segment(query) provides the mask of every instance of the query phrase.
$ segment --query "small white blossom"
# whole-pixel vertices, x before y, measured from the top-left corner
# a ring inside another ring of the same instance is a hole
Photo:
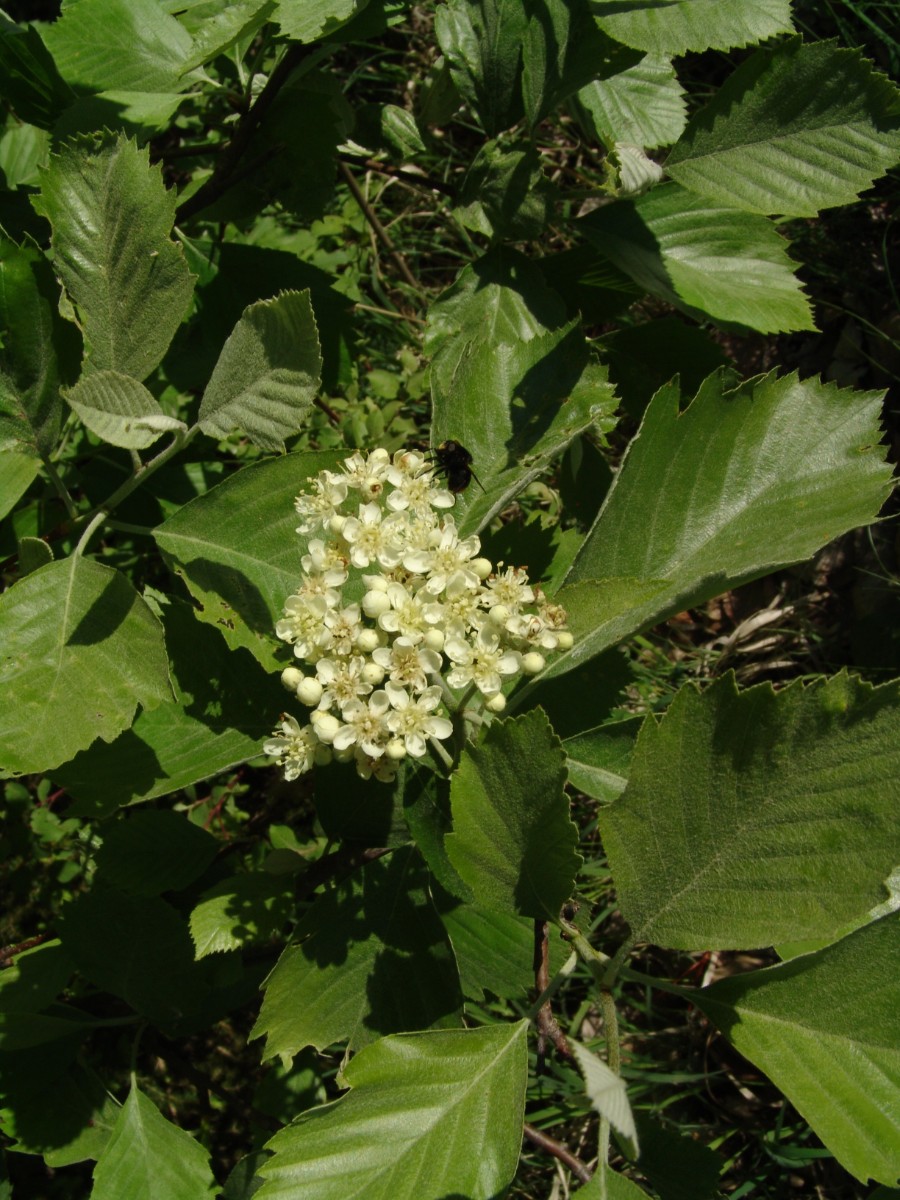
[[[372,652],[373,661],[388,674],[390,681],[394,684],[411,688],[416,692],[423,692],[428,685],[428,677],[439,673],[442,665],[441,655],[421,644],[413,642],[410,638],[401,636],[395,639],[390,647],[381,647]]]
[[[377,622],[380,628],[389,633],[399,634],[415,641],[420,641],[429,627],[437,624],[443,616],[443,607],[429,597],[411,593],[403,584],[395,582],[389,585],[386,593],[391,605],[390,609],[379,616]]]
[[[284,778],[289,781],[311,770],[315,762],[318,739],[313,729],[308,725],[302,728],[292,716],[284,714],[280,723],[280,729],[264,745],[264,752],[280,760],[284,770]]]
[[[328,471],[323,471],[313,480],[313,493],[302,493],[296,497],[294,505],[296,511],[301,518],[301,522],[296,531],[303,534],[314,531],[328,524],[337,509],[343,502],[347,494],[347,481],[341,476]]]
[[[414,700],[405,689],[394,683],[388,683],[385,689],[393,710],[387,717],[387,724],[392,733],[403,738],[408,755],[421,758],[426,752],[426,737],[444,739],[452,735],[453,729],[452,723],[446,718],[434,715],[434,711],[441,703],[441,689],[436,686],[430,687]]]
[[[316,665],[317,678],[321,689],[319,703],[320,709],[327,710],[336,706],[342,711],[344,706],[351,701],[368,694],[372,691],[372,684],[365,679],[366,659],[360,655],[355,655],[349,658],[340,659],[320,658]]]
[[[380,690],[373,693],[366,702],[359,700],[351,700],[343,707],[342,714],[344,723],[334,736],[332,743],[337,752],[356,744],[368,758],[376,758],[382,755],[389,732],[385,717],[390,706],[386,691]]]
[[[508,650],[503,646],[497,633],[489,628],[483,628],[477,635],[474,644],[458,636],[449,637],[445,644],[445,652],[455,664],[447,676],[447,681],[453,688],[463,688],[473,683],[484,696],[491,696],[501,690],[503,676],[514,675],[520,668],[520,660],[517,654]]]

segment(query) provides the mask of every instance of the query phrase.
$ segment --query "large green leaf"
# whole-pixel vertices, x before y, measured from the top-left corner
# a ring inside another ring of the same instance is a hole
[[[18,582],[0,598],[0,689],[5,697],[0,725],[1,770],[17,773],[44,771],[65,761],[99,737],[108,742],[132,722],[138,703],[149,709],[172,697],[161,625],[124,576],[105,566],[76,556],[44,566]]]
[[[455,512],[458,526],[466,532],[482,527],[576,437],[590,427],[613,428],[616,397],[603,369],[588,363],[586,345],[577,320],[566,324],[559,297],[547,287],[538,271],[523,255],[499,247],[467,268],[430,310],[426,349],[432,355],[431,378],[433,404],[432,437],[434,444],[451,437],[469,448],[481,487],[474,483],[458,500]]]
[[[206,892],[191,913],[190,928],[198,959],[211,954],[240,948],[249,943],[263,941],[283,928],[289,918],[293,905],[294,881],[290,876],[277,876],[262,872],[251,872],[228,877]]]
[[[210,61],[227,51],[233,45],[252,35],[270,17],[274,7],[274,0],[202,0],[184,11],[178,11],[179,20],[191,35],[193,42],[192,51],[182,68],[185,72]]]
[[[610,36],[629,46],[670,56],[680,56],[689,51],[724,50],[752,44],[791,30],[790,0],[663,0],[593,0],[592,9],[599,24]]]
[[[563,750],[544,713],[538,708],[520,717],[493,724],[479,745],[466,749],[451,782],[453,832],[444,839],[450,861],[473,893],[477,903],[488,910],[543,919],[557,920],[561,906],[571,895],[580,859],[576,852],[577,832],[570,819],[565,791],[565,760]]]
[[[764,333],[814,328],[809,304],[793,271],[786,244],[768,218],[693,194],[676,184],[665,184],[634,200],[622,200],[593,211],[574,226],[609,260],[646,290],[700,320],[707,316],[723,324],[747,326]]]
[[[460,95],[471,107],[488,136],[495,136],[517,122],[524,113],[521,92],[522,46],[528,26],[526,5],[508,0],[450,0],[436,9],[434,25],[435,37],[449,67],[451,78]]]
[[[308,292],[286,292],[273,299],[249,305],[224,346],[203,397],[198,418],[199,427],[211,437],[225,437],[237,428],[243,430],[262,450],[284,451],[284,438],[299,432],[321,382],[321,358],[315,321]]]
[[[647,149],[675,142],[683,131],[686,121],[686,107],[683,90],[677,79],[671,60],[661,55],[647,54],[637,63],[615,74],[593,81],[580,90],[574,100],[576,112],[598,140],[609,147],[619,143],[628,143]]]
[[[176,197],[164,187],[159,166],[150,168],[148,153],[124,137],[107,136],[78,139],[64,145],[42,173],[42,191],[32,202],[53,226],[52,248],[54,265],[75,306],[85,340],[87,365],[92,370],[111,369],[141,380],[158,365],[188,307],[194,283],[179,246],[170,240]]]
[[[142,811],[123,817],[103,827],[103,841],[96,855],[96,866],[104,882],[136,896],[155,896],[171,890],[180,890],[197,878],[209,866],[219,849],[219,842],[207,831],[192,823],[183,815],[170,811]]]
[[[300,578],[301,543],[296,532],[296,516],[293,503],[309,477],[324,469],[333,469],[343,456],[336,452],[293,454],[255,464],[241,471],[180,510],[154,533],[158,544],[201,605],[197,617],[215,626],[233,649],[244,645],[267,670],[280,669],[285,663],[275,653],[281,645],[274,635],[275,622],[281,617],[285,599],[295,590]]]
[[[452,1196],[464,1196],[469,1200],[489,1200],[503,1194],[516,1169],[521,1141],[527,1071],[526,1022],[471,1030],[390,1036],[363,1050],[343,1071],[343,1081],[353,1089],[337,1102],[306,1112],[267,1143],[275,1155],[259,1168],[265,1181],[255,1200],[345,1200],[350,1195],[364,1195],[369,1200],[395,1200],[401,1196],[425,1200],[448,1200]]]
[[[231,650],[213,628],[199,623],[190,604],[171,598],[161,613],[175,694],[174,701],[140,713],[134,723],[110,744],[97,743],[52,773],[55,780],[77,799],[72,812],[95,819],[109,815],[118,807],[170,793],[218,773],[259,754],[264,737],[274,729],[286,697],[278,682],[245,652]]]
[[[5,1134],[16,1141],[8,1148],[15,1152],[41,1155],[48,1168],[57,1168],[99,1157],[107,1143],[119,1112],[119,1105],[109,1094],[102,1080],[93,1072],[75,1063],[55,1072],[45,1071],[43,1063],[36,1064],[33,1056],[11,1080],[3,1080],[3,1109],[0,1113],[0,1126]],[[51,1048],[58,1053],[58,1042]]]
[[[141,92],[174,92],[180,90],[180,75],[192,48],[192,41],[185,29],[154,0],[64,0],[60,17],[53,24],[41,24],[41,34],[63,78],[78,91],[98,92],[111,89]]]
[[[554,189],[544,174],[540,157],[531,143],[489,141],[481,148],[470,166],[463,185],[457,216],[467,227],[492,239],[525,240],[539,237],[549,217]]]
[[[849,920],[863,917],[886,896],[884,882],[900,858],[900,826],[896,820],[897,780],[900,769],[900,685],[877,688],[843,675],[806,687],[799,682],[776,694],[767,683],[740,693],[729,675],[701,694],[689,685],[680,691],[660,722],[648,719],[639,735],[625,794],[599,814],[600,828],[622,911],[637,940],[691,950],[769,946],[781,940],[835,936]]]
[[[165,1119],[150,1099],[140,1092],[133,1079],[129,1096],[120,1110],[108,1142],[95,1167],[91,1200],[156,1200],[163,1196],[168,1200],[210,1200],[219,1193],[209,1165],[209,1154],[197,1140]]]
[[[75,378],[80,354],[79,339],[75,330],[58,316],[57,302],[59,289],[49,263],[37,249],[28,245],[20,247],[0,236],[0,448],[28,453],[36,458],[48,458],[56,446],[65,409],[59,394],[60,383]]]
[[[680,411],[676,389],[663,389],[652,402],[595,523],[568,575],[569,586],[555,596],[568,612],[578,635],[572,652],[555,657],[547,674],[559,674],[633,632],[764,573],[808,557],[836,535],[874,520],[891,484],[879,442],[880,393],[856,393],[794,375],[781,379],[771,375],[724,395],[720,376],[711,376],[687,409]]]
[[[893,1187],[900,1173],[900,1002],[900,981],[896,968],[900,950],[900,917],[893,915],[869,925],[824,950],[769,969],[736,976],[691,994],[693,1000],[719,1027],[743,1054],[768,1074],[847,1170],[864,1182],[870,1178]]]
[[[7,515],[26,491],[38,473],[40,465],[38,460],[30,454],[9,450],[11,451],[0,451],[0,520]]]
[[[460,1024],[461,999],[456,968],[448,939],[427,892],[427,876],[415,849],[409,846],[395,851],[388,860],[370,862],[361,874],[320,897],[296,929],[297,942],[286,949],[266,981],[264,1001],[251,1037],[266,1036],[265,1056],[294,1054],[310,1044],[320,1050],[345,1039],[355,1048],[386,1033]]]
[[[683,186],[705,197],[752,212],[790,216],[814,216],[823,208],[850,203],[900,158],[900,94],[884,76],[876,74],[858,52],[841,49],[831,43],[801,44],[798,39],[787,45],[758,51],[733,75],[704,109],[697,113],[666,161],[667,172]]]

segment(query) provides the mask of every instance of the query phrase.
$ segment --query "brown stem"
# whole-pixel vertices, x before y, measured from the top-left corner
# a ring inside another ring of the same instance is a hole
[[[17,944],[10,945],[0,950],[0,965],[12,965],[12,961],[17,955],[44,943],[49,940],[53,935],[49,933],[45,933],[26,940]]]
[[[340,160],[339,168],[353,195],[376,236],[380,240],[397,267],[404,280],[421,296],[423,291],[402,254],[397,250],[390,236],[367,200],[354,176],[345,163]]]
[[[222,153],[210,178],[176,210],[176,223],[182,223],[214,202],[232,185],[236,166],[250,144],[263,118],[292,73],[309,51],[307,46],[295,42],[289,48],[273,71],[256,100],[238,121],[233,137],[227,147]]]
[[[587,1183],[592,1177],[592,1172],[588,1166],[568,1149],[565,1145],[529,1124],[524,1123],[524,1135],[533,1143],[565,1164],[574,1175],[583,1183]]]
[[[540,1063],[546,1055],[547,1043],[552,1042],[558,1052],[567,1058],[572,1056],[567,1039],[553,1014],[549,998],[540,1008],[535,1018],[535,1022],[538,1032],[537,1056]],[[536,996],[540,996],[550,984],[549,953],[549,922],[536,920],[534,926],[534,954],[533,967],[535,974]]]
[[[452,185],[425,175],[418,174],[371,158],[362,159],[350,154],[342,153],[337,156],[340,162],[352,165],[360,165],[368,169],[411,184],[420,188],[440,193],[452,198],[456,196],[456,190]]]

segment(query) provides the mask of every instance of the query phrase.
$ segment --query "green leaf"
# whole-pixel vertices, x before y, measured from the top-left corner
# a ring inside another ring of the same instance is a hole
[[[50,150],[50,134],[31,125],[9,124],[0,136],[0,171],[5,178],[8,189],[20,190],[39,184],[38,167],[46,164]]]
[[[50,130],[58,116],[74,98],[74,94],[61,77],[36,28],[19,26],[2,16],[0,20],[0,75],[3,79],[3,91],[4,97],[21,121],[44,130]]]
[[[242,650],[232,651],[214,629],[199,622],[190,605],[171,597],[161,612],[176,699],[140,713],[133,724],[110,744],[98,743],[52,773],[56,782],[77,799],[70,813],[97,818],[108,816],[120,806],[164,795],[221,772],[260,753],[263,738],[274,729],[286,696],[275,680]]]
[[[6,516],[15,506],[30,486],[39,471],[39,461],[29,453],[13,451],[0,451],[0,519]]]
[[[140,1092],[133,1079],[129,1096],[120,1110],[109,1140],[95,1167],[91,1200],[153,1200],[164,1195],[167,1200],[211,1200],[219,1193],[209,1165],[209,1153],[194,1138],[165,1119],[150,1099]]]
[[[72,964],[57,938],[15,955],[14,960],[0,972],[0,1012],[37,1012],[49,1006],[62,991],[72,971]]]
[[[854,1177],[894,1185],[900,1172],[900,1143],[896,1135],[900,1098],[900,983],[895,967],[900,951],[900,918],[894,915],[871,924],[824,950],[778,966],[733,977],[691,994],[692,1001],[714,1021],[741,1053],[766,1072],[841,1163]]]
[[[674,57],[693,51],[712,49],[726,50],[752,44],[792,30],[790,0],[691,0],[613,0],[593,0],[592,10],[601,28],[618,41],[642,50]]]
[[[727,395],[718,376],[711,376],[686,410],[680,412],[675,389],[663,389],[651,403],[605,503],[567,579],[578,586],[558,592],[555,599],[566,608],[577,635],[574,651],[556,657],[547,674],[559,674],[624,637],[748,580],[807,557],[837,535],[875,519],[891,484],[879,442],[880,394],[854,392],[794,375],[779,380],[772,374]]]
[[[611,1125],[625,1140],[628,1145],[630,1158],[638,1158],[638,1142],[634,1116],[631,1109],[624,1080],[607,1066],[599,1057],[578,1041],[571,1039],[569,1044],[585,1082],[585,1090],[595,1111]]]
[[[197,423],[211,437],[227,437],[234,429],[242,429],[262,450],[284,451],[284,438],[299,432],[321,383],[321,357],[316,327],[308,292],[286,292],[273,299],[249,306],[226,342],[204,394]]]
[[[435,10],[434,27],[435,37],[447,63],[452,80],[461,97],[469,104],[488,136],[495,136],[517,122],[524,113],[521,92],[522,46],[529,25],[526,5],[498,0],[450,0]]]
[[[137,896],[155,896],[171,890],[181,890],[203,873],[213,860],[219,848],[219,843],[211,834],[191,822],[184,816],[171,811],[146,811],[123,817],[103,827],[103,842],[96,855],[96,865],[104,882]]]
[[[51,1079],[27,1071],[22,1073],[32,1077],[16,1079],[11,1088],[4,1087],[4,1109],[0,1117],[4,1133],[16,1140],[9,1150],[21,1153],[41,1155],[49,1168],[57,1168],[99,1157],[107,1143],[120,1108],[97,1075],[76,1063]]]
[[[251,1037],[267,1036],[265,1056],[294,1054],[310,1044],[320,1050],[345,1039],[355,1048],[389,1032],[459,1024],[461,1000],[455,963],[446,935],[427,892],[427,875],[413,846],[395,851],[388,860],[371,861],[362,872],[319,898],[295,930],[298,943],[287,947],[265,983],[265,998]]]
[[[244,645],[268,671],[281,670],[285,662],[275,652],[282,644],[275,639],[274,626],[282,614],[284,601],[296,588],[300,572],[301,541],[296,533],[294,500],[308,479],[322,469],[333,469],[344,455],[334,452],[291,454],[248,467],[183,507],[154,533],[158,544],[201,606],[196,616],[216,627],[233,649]]]
[[[179,20],[191,35],[194,47],[181,69],[185,73],[212,60],[227,51],[234,45],[253,35],[272,14],[274,7],[273,0],[202,0],[179,14]]]
[[[122,132],[136,138],[139,143],[146,142],[153,134],[167,130],[179,107],[190,100],[189,96],[168,91],[154,92],[119,90],[106,90],[94,94],[82,96],[64,112],[55,125],[53,138],[57,143],[78,135],[93,135],[99,129]]]
[[[602,369],[587,362],[587,347],[577,322],[566,323],[558,296],[547,288],[536,268],[516,252],[497,248],[464,270],[457,281],[430,309],[425,351],[430,354],[433,407],[432,440],[435,445],[450,437],[463,443],[474,457],[474,468],[484,490],[474,484],[456,502],[458,528],[468,533],[484,526],[510,499],[543,471],[552,459],[583,431],[596,426],[604,430],[614,427],[615,394]]]
[[[171,697],[164,643],[160,624],[123,575],[97,563],[75,556],[49,564],[19,581],[0,598],[0,641],[4,645],[0,666],[0,685],[6,700],[0,732],[1,769],[14,773],[44,771],[65,761],[99,737],[108,742],[132,722],[138,703],[149,709]]]
[[[20,247],[0,236],[0,411],[0,446],[6,450],[16,450],[46,459],[56,448],[64,412],[59,393],[60,383],[75,377],[80,357],[77,332],[57,314],[59,288],[50,265],[38,250],[28,245]]]
[[[660,297],[693,317],[749,327],[765,333],[814,328],[809,304],[796,277],[784,242],[769,219],[691,194],[676,184],[665,184],[634,200],[621,200],[597,210],[576,223],[576,228],[604,255],[650,294]]]
[[[190,915],[190,928],[198,959],[211,954],[240,948],[249,943],[265,941],[285,925],[293,909],[294,881],[262,872],[233,875],[221,881],[205,893]]]
[[[97,92],[111,89],[142,92],[174,92],[181,89],[180,76],[192,48],[191,38],[175,18],[167,14],[157,0],[64,0],[60,17],[53,24],[41,24],[41,35],[65,81],[79,92]]]
[[[488,910],[556,921],[561,907],[571,894],[580,859],[576,852],[577,832],[570,819],[565,791],[565,761],[561,746],[542,710],[534,710],[521,717],[494,723],[480,744],[466,750],[451,781],[451,801],[454,831],[444,839],[450,861],[473,893],[477,904]]]
[[[578,790],[605,803],[610,803],[626,789],[636,734],[641,722],[640,718],[628,721],[612,722],[589,732],[563,739],[563,747],[566,754],[569,783]]]
[[[53,259],[57,271],[76,308],[86,347],[86,367],[90,370],[115,370],[142,380],[158,365],[187,309],[193,289],[193,279],[184,262],[181,247],[169,240],[175,212],[175,195],[164,188],[160,167],[149,167],[148,152],[122,136],[79,139],[64,145],[42,173],[42,191],[33,201],[35,208],[51,222]]]
[[[368,0],[277,0],[272,19],[279,24],[281,35],[293,41],[304,43],[314,42],[333,33],[366,7]]]
[[[588,0],[528,0],[524,5],[528,18],[522,45],[522,91],[526,117],[531,127],[535,126],[573,93],[600,74],[606,75],[622,69],[634,62],[638,56],[610,39],[601,31],[593,18]]]
[[[396,1200],[397,1195],[415,1196],[417,1200],[444,1200],[451,1196],[464,1196],[469,1200],[489,1200],[502,1194],[515,1172],[520,1150],[527,1071],[526,1022],[468,1030],[390,1036],[361,1051],[343,1071],[343,1081],[353,1089],[339,1101],[306,1112],[267,1143],[275,1155],[259,1168],[265,1182],[255,1200],[345,1200],[349,1193],[364,1194],[368,1200]]]
[[[604,1174],[602,1179],[599,1169],[588,1182],[573,1193],[579,1200],[649,1200],[649,1194],[630,1179],[606,1167],[602,1167]]]
[[[538,238],[548,221],[555,190],[543,173],[540,156],[530,143],[511,143],[507,145],[490,140],[478,151],[465,178],[456,215],[467,227],[491,239],[526,240]]]
[[[856,52],[826,42],[804,45],[797,40],[783,46],[758,51],[734,73],[709,104],[694,117],[665,164],[668,173],[683,186],[700,195],[750,212],[791,216],[814,216],[822,209],[850,203],[900,158],[900,122],[897,89]]]
[[[767,683],[740,693],[730,675],[700,694],[690,685],[680,691],[660,722],[648,719],[639,736],[626,793],[598,817],[621,909],[637,940],[686,949],[761,947],[778,942],[836,935],[847,920],[863,916],[886,896],[883,882],[900,859],[900,835],[895,816],[896,782],[900,762],[900,686],[893,683],[877,689],[845,675],[805,687],[798,682],[776,694]]]
[[[715,1151],[692,1138],[686,1130],[684,1135],[647,1115],[637,1114],[636,1121],[641,1150],[640,1157],[640,1171],[658,1193],[661,1200],[716,1200],[721,1195],[718,1185],[724,1166],[723,1160]]]
[[[576,114],[599,141],[608,147],[618,143],[628,143],[648,149],[673,143],[683,131],[687,117],[683,89],[679,83],[670,59],[658,54],[647,54],[637,63],[609,76],[591,82],[581,89],[573,99]]]
[[[165,433],[177,430],[187,431],[184,423],[165,414],[156,400],[144,385],[129,376],[110,370],[101,370],[81,379],[66,395],[67,401],[88,428],[109,444],[132,449],[145,449]]]

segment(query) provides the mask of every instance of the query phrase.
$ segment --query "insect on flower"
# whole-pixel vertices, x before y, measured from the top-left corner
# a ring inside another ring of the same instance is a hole
[[[473,477],[481,488],[485,490],[471,466],[473,460],[470,452],[456,440],[449,439],[441,442],[433,452],[436,473],[446,478],[448,490],[456,495],[467,489]]]

